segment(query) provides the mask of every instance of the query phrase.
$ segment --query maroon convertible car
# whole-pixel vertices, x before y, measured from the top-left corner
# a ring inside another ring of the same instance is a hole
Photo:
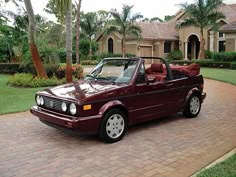
[[[37,105],[31,108],[31,113],[38,117],[44,123],[50,126],[63,130],[76,133],[95,133],[103,141],[111,143],[119,141],[124,136],[128,126],[176,113],[181,111],[187,117],[191,118],[195,117],[199,114],[203,100],[205,99],[206,95],[203,91],[203,77],[199,73],[200,69],[197,64],[192,64],[188,66],[172,66],[164,59],[155,57],[147,58],[130,58],[126,59],[120,58],[110,58],[104,59],[83,79],[68,84],[46,89],[37,93],[35,98]],[[147,63],[153,63],[148,65]]]

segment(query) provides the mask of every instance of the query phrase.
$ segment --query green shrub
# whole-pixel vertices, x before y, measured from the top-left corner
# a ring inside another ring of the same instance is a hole
[[[236,70],[236,62],[232,62],[230,65],[230,68],[234,70]]]
[[[205,58],[208,59],[212,59],[212,52],[209,50],[205,50]]]
[[[59,58],[60,63],[66,63],[66,50],[62,49],[58,49],[56,52]],[[72,62],[75,63],[76,61],[76,53],[74,50],[72,53]]]
[[[12,86],[21,87],[30,87],[30,84],[33,79],[33,75],[31,74],[23,73],[19,73],[21,74],[15,74],[9,78],[8,84]]]
[[[45,69],[49,78],[53,77],[57,71],[60,65],[58,64],[48,64],[44,65],[45,67]]]
[[[31,74],[23,73],[19,73],[21,74],[15,74],[9,78],[8,83],[8,85],[12,86],[21,87],[30,87],[34,88],[39,87],[43,87],[54,86],[59,85],[65,83],[65,79],[61,80],[56,79],[58,78],[53,77],[49,79],[43,79],[35,77]]]
[[[19,72],[19,70],[20,64],[18,63],[0,63],[0,73],[9,74],[13,74]]]
[[[170,60],[179,60],[183,59],[183,56],[182,51],[178,50],[175,50],[171,51],[171,53],[166,57]]]
[[[81,60],[81,65],[97,65],[99,62],[96,60],[83,60],[82,62]]]
[[[105,58],[122,57],[122,54],[118,53],[119,54],[107,53],[102,53],[98,55],[97,56],[97,60],[99,61]],[[136,57],[134,56],[136,55],[127,53],[125,57],[129,58],[130,57]]]
[[[216,61],[231,62],[236,62],[236,52],[223,52],[219,53],[213,53],[212,56],[213,60]]]
[[[87,57],[86,59],[88,58],[90,45],[90,41],[88,39],[82,38],[80,41],[80,51],[79,49],[80,55],[83,55]],[[92,41],[91,43],[92,49],[92,54],[95,54],[98,50],[98,44],[96,42]]]

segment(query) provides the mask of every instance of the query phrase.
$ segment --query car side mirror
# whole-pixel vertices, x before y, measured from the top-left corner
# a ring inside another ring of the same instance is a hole
[[[145,78],[145,74],[141,73],[139,73],[136,81],[137,84],[144,83],[146,82]]]

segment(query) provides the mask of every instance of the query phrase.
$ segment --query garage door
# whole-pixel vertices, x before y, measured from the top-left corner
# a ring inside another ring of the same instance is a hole
[[[152,47],[150,46],[141,46],[140,49],[140,56],[143,57],[152,57]],[[151,63],[153,61],[150,59],[146,59],[145,62],[147,64]]]

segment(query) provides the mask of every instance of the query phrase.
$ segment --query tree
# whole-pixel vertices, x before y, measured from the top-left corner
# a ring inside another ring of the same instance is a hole
[[[136,36],[138,39],[141,35],[141,30],[139,26],[135,25],[136,20],[137,20],[143,17],[143,16],[137,13],[138,14],[131,15],[131,10],[133,7],[134,6],[123,5],[121,14],[114,9],[110,11],[111,14],[114,19],[114,23],[107,27],[106,32],[108,34],[111,32],[117,32],[122,35],[122,56],[125,57],[126,53],[125,44],[127,35],[131,34]]]
[[[79,52],[80,36],[80,12],[82,1],[83,0],[78,0],[77,9],[77,20],[76,25],[77,23],[76,28],[76,61],[78,65],[80,63]]]
[[[32,58],[33,63],[35,67],[36,73],[37,71],[37,76],[41,78],[48,78],[44,67],[39,55],[38,49],[36,43],[36,27],[35,18],[31,2],[30,0],[24,0],[25,5],[26,9],[29,19],[28,37],[28,41]]]
[[[169,21],[175,17],[175,15],[165,15],[164,20],[165,21]]]
[[[204,29],[208,29],[211,28],[215,30],[217,29],[217,21],[226,17],[222,13],[217,11],[218,7],[222,5],[222,0],[195,0],[197,1],[193,4],[181,4],[181,5],[189,16],[181,23],[177,25],[177,28],[180,28],[190,26],[194,26],[200,29],[200,50],[198,58],[201,59],[205,58],[205,53],[204,48],[205,44],[205,40],[203,35]]]
[[[66,78],[67,82],[72,82],[72,1],[70,0],[53,0],[53,3],[55,6],[58,14],[59,12],[61,20],[59,21],[63,22],[64,20],[64,16],[66,19]]]
[[[89,54],[90,58],[92,55],[92,41],[95,37],[95,36],[99,30],[102,23],[98,18],[97,14],[94,12],[91,12],[84,14],[82,12],[81,16],[81,20],[80,24],[81,26],[82,32],[89,41],[90,41]]]
[[[163,20],[158,17],[154,17],[150,19],[149,18],[145,18],[140,21],[144,22],[150,22],[148,23],[155,22],[163,22]]]

